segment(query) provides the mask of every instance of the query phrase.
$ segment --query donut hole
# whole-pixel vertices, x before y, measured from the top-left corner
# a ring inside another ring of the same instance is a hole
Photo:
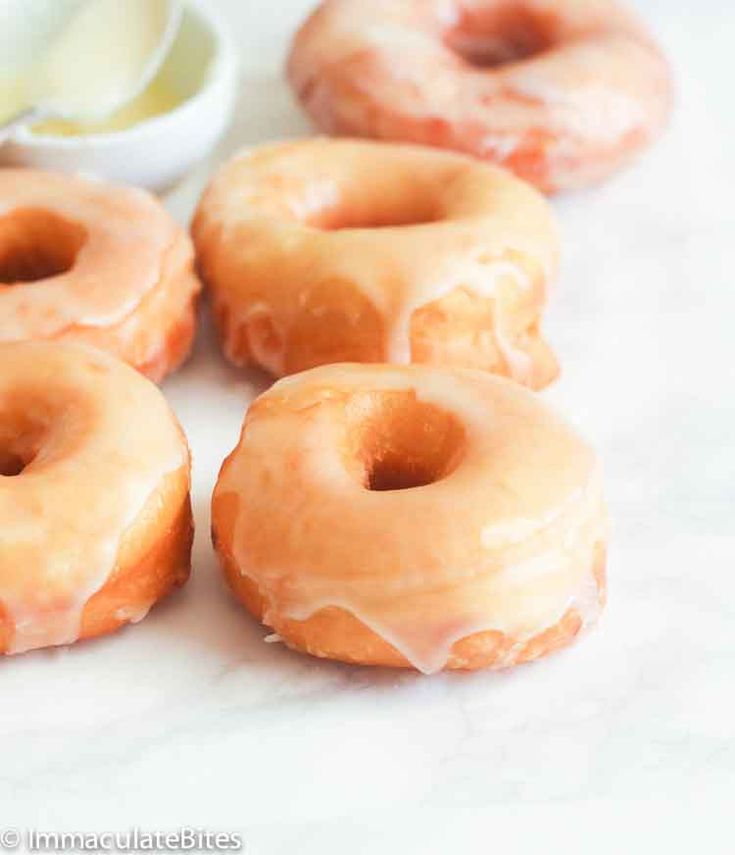
[[[461,459],[465,443],[465,431],[456,416],[437,406],[418,400],[413,390],[401,391],[387,391],[359,396],[350,408],[353,413],[348,433],[356,444],[353,452],[360,465],[359,472],[360,481],[365,489],[378,492],[404,490],[427,486],[443,479],[455,469]]]
[[[47,451],[54,424],[65,424],[70,412],[73,420],[77,413],[62,407],[50,394],[48,400],[40,400],[36,390],[31,389],[13,390],[13,405],[0,410],[0,477],[15,477],[21,475],[34,462],[43,448]],[[75,424],[80,424],[77,417]]]
[[[0,476],[9,477],[14,477],[22,473],[28,464],[19,456],[10,452],[3,452],[0,448]]]
[[[422,225],[438,222],[444,217],[433,199],[419,193],[392,198],[384,196],[330,206],[312,215],[308,225],[326,231],[333,231],[361,229],[395,228]]]
[[[461,11],[457,24],[445,33],[444,40],[447,47],[466,64],[477,69],[488,69],[530,58],[547,50],[553,43],[553,22],[550,17],[528,9],[518,8],[518,3],[488,4],[491,8]]]
[[[68,271],[73,267],[78,253],[86,239],[86,230],[78,224],[46,210],[29,208],[15,210],[10,213],[0,217],[0,284],[9,285],[34,282],[60,275]]]
[[[12,437],[5,435],[0,430],[0,476],[7,477],[15,477],[21,474],[32,463],[39,451],[39,439],[35,431],[30,434]]]

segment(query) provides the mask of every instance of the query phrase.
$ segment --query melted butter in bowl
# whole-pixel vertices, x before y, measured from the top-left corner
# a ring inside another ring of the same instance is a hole
[[[206,0],[187,0],[178,33],[167,57],[154,78],[136,99],[103,121],[74,122],[59,120],[38,122],[32,127],[20,127],[0,149],[0,166],[17,166],[94,175],[114,182],[137,185],[153,190],[167,190],[211,150],[224,131],[232,115],[237,82],[237,58],[231,37]],[[0,84],[0,102],[4,94]]]
[[[21,77],[2,77],[0,80],[0,122],[7,121],[17,114],[20,106],[24,104],[25,100],[25,80]]]
[[[37,123],[32,128],[32,132],[37,135],[67,136],[67,137],[109,133],[124,130],[149,119],[157,117],[174,109],[182,102],[182,98],[162,80],[156,79],[134,100],[103,120],[84,123],[62,119],[51,119]]]
[[[199,92],[207,80],[215,57],[215,46],[212,40],[204,38],[192,15],[185,13],[178,33],[169,54],[155,77],[139,96],[104,119],[95,121],[73,121],[61,119],[53,119],[39,122],[31,128],[34,135],[70,137],[102,134],[123,131],[148,120],[156,118],[174,110]]]

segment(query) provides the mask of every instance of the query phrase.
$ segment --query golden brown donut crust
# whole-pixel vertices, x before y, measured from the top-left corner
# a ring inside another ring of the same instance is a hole
[[[142,300],[131,315],[116,325],[107,327],[72,326],[56,340],[86,343],[112,353],[157,383],[180,368],[191,353],[196,335],[198,298],[201,286],[193,268],[194,264],[186,238],[182,236],[166,255],[162,265],[160,281]]]
[[[419,0],[322,0],[295,35],[288,60],[287,76],[304,109],[322,132],[335,135],[408,142],[463,152],[504,167],[548,193],[579,188],[602,180],[629,162],[661,133],[671,109],[672,87],[669,66],[641,21],[619,0],[447,0],[439,4]]]
[[[480,369],[511,378],[534,389],[544,387],[558,375],[556,358],[540,332],[540,319],[557,262],[558,242],[552,211],[536,191],[507,173],[460,155],[417,147],[350,140],[313,139],[267,146],[240,154],[218,171],[201,200],[192,227],[200,274],[208,287],[214,320],[226,357],[236,365],[254,364],[279,377],[333,362],[408,362]]]
[[[605,601],[606,514],[596,456],[580,437],[526,389],[481,372],[406,366],[328,365],[283,380],[255,401],[248,412],[238,444],[222,466],[212,501],[212,537],[225,577],[236,598],[290,648],[321,657],[362,664],[412,667],[420,670],[501,668],[539,658],[569,643],[584,627],[594,623]]]
[[[188,580],[191,569],[191,549],[194,532],[187,473],[182,471],[170,477],[160,491],[151,499],[141,517],[126,535],[122,543],[114,571],[104,586],[89,599],[83,611],[79,640],[95,637],[111,633],[135,619]],[[0,654],[6,652],[14,633],[14,626],[0,603]]]
[[[193,247],[187,233],[176,224],[158,200],[143,191],[84,180],[71,176],[33,170],[0,169],[0,341],[43,340],[90,344],[117,356],[157,382],[179,367],[191,351],[196,325],[196,304],[201,285],[194,271]]]
[[[276,620],[269,625],[288,648],[318,657],[356,664],[402,668],[414,668],[401,653],[352,614],[340,608],[328,607],[304,621]],[[571,607],[556,624],[518,646],[514,640],[497,631],[483,631],[463,638],[453,645],[445,669],[473,671],[487,668],[498,669],[539,659],[569,645],[583,628],[583,618],[575,607]],[[236,562],[214,537],[214,543],[227,583],[236,597],[259,621],[263,621],[265,602],[254,582],[239,572]],[[604,607],[606,599],[606,548],[600,543],[593,571],[597,589],[599,608]]]
[[[190,572],[193,523],[190,496],[190,455],[184,433],[159,389],[131,368],[99,350],[86,346],[44,342],[0,343],[0,514],[5,522],[0,532],[0,653],[18,653],[109,633],[127,623],[140,621],[156,602],[187,580]]]

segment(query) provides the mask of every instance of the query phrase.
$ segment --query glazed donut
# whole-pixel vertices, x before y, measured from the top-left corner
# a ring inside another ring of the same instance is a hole
[[[187,443],[172,412],[155,386],[123,363],[92,347],[67,343],[21,342],[0,344],[0,624],[0,653],[17,653],[108,633],[124,624],[142,619],[154,603],[189,577],[192,522],[189,494],[190,466]]]
[[[461,151],[505,166],[546,192],[577,188],[600,180],[628,161],[661,132],[670,110],[671,84],[667,63],[639,21],[613,0],[325,0],[295,36],[287,71],[295,92],[318,127],[328,133],[413,142]]]
[[[0,169],[0,341],[53,340],[87,343],[113,353],[156,381],[179,366],[189,353],[195,329],[195,300],[201,286],[193,272],[193,251],[189,239],[154,198],[142,190],[118,187],[66,175],[30,170]]]
[[[217,173],[201,201],[192,227],[199,267],[208,289],[225,355],[237,365],[255,363],[278,377],[329,362],[415,362],[473,367],[501,374],[538,389],[557,376],[557,361],[539,333],[540,314],[545,303],[547,283],[557,264],[558,238],[549,205],[538,193],[506,172],[456,154],[426,148],[361,141],[314,139],[268,146],[239,155]]]
[[[239,444],[224,463],[213,495],[213,537],[226,577],[237,598],[291,648],[322,657],[363,664],[411,667],[421,670],[499,668],[538,658],[568,643],[583,626],[594,622],[604,599],[606,518],[596,457],[583,441],[533,394],[518,385],[483,372],[422,366],[330,365],[281,380],[253,404],[246,417]]]

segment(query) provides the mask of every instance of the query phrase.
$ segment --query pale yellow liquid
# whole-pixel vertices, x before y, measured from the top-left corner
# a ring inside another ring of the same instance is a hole
[[[31,128],[33,134],[70,137],[114,132],[124,130],[144,121],[171,111],[181,103],[181,97],[159,80],[155,80],[137,98],[104,120],[86,123],[61,119],[53,119],[40,122]]]
[[[183,100],[164,83],[160,73],[139,96],[104,118],[107,108],[123,102],[125,93],[131,91],[158,46],[168,20],[166,0],[97,0],[81,7],[71,18],[66,27],[53,43],[42,60],[29,69],[25,69],[14,78],[0,78],[0,125],[36,104],[48,108],[48,113],[77,116],[76,120],[56,119],[39,122],[31,130],[39,135],[74,136],[119,131],[171,110]]]
[[[28,104],[26,81],[20,77],[16,79],[0,79],[0,124],[1,124],[15,117],[18,113],[27,108]]]

